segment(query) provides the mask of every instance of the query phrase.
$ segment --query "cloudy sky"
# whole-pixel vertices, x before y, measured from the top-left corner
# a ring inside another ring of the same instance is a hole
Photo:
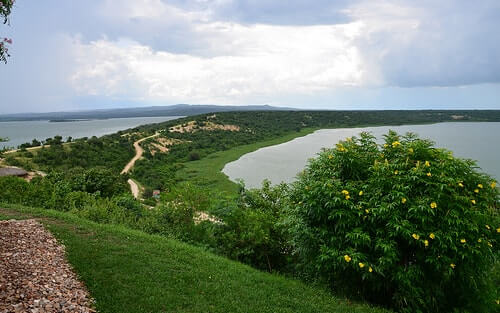
[[[179,103],[202,104],[263,104],[320,109],[372,109],[469,108],[500,109],[500,0],[467,1],[457,0],[290,0],[286,1],[250,0],[17,0],[9,26],[0,25],[0,37],[12,37],[11,56],[7,65],[0,64],[0,113],[56,111],[135,106],[166,105]]]

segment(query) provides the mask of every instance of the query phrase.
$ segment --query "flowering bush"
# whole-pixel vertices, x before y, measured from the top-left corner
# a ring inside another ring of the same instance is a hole
[[[16,0],[0,0],[0,19],[3,19],[3,24],[6,24],[9,20],[8,18],[10,14],[15,1]],[[7,57],[9,57],[8,51],[7,44],[12,44],[12,39],[7,38],[3,38],[3,40],[0,36],[0,60],[4,62],[7,62]]]
[[[291,210],[293,243],[304,267],[326,281],[336,290],[356,295],[376,303],[390,306],[402,312],[494,311],[499,309],[497,289],[491,275],[493,267],[498,265],[500,221],[498,211],[499,193],[494,180],[488,176],[477,172],[473,161],[454,158],[451,152],[433,147],[433,143],[410,134],[402,136],[390,131],[383,145],[378,145],[373,136],[363,132],[360,138],[349,138],[332,149],[324,150],[317,159],[312,160],[293,187],[292,200],[294,204]]]

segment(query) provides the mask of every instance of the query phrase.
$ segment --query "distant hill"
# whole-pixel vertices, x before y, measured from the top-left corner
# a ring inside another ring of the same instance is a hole
[[[199,105],[177,104],[179,105],[163,106],[140,107],[130,108],[104,109],[84,111],[66,112],[32,113],[24,113],[0,115],[0,122],[13,121],[22,121],[51,120],[58,121],[65,120],[98,119],[120,118],[141,117],[168,116],[188,116],[216,112],[241,111],[295,111],[298,109],[278,107],[274,107],[267,105],[231,106],[205,105]]]

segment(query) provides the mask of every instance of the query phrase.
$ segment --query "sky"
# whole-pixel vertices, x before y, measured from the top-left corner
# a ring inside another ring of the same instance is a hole
[[[309,109],[500,109],[500,0],[467,1],[457,0],[290,0],[286,1],[248,0],[17,0],[8,25],[0,25],[0,37],[13,38],[8,64],[0,64],[0,113],[41,112],[176,104],[180,103],[234,105],[264,104]]]

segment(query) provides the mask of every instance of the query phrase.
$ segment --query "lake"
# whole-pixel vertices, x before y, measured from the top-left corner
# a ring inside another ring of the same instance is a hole
[[[58,135],[62,136],[64,140],[70,136],[74,138],[100,136],[146,124],[157,123],[179,118],[177,117],[161,116],[163,117],[147,117],[125,118],[119,118],[99,120],[90,120],[67,122],[30,121],[0,122],[0,137],[7,137],[11,140],[7,142],[0,142],[0,150],[4,147],[16,147],[21,144],[26,142],[30,142],[35,138],[40,141]]]
[[[236,161],[227,164],[222,171],[232,180],[243,179],[247,188],[255,188],[260,187],[263,180],[268,179],[274,184],[282,182],[291,182],[295,180],[296,174],[304,169],[308,159],[314,157],[324,147],[331,148],[340,140],[357,135],[363,131],[371,132],[381,142],[381,136],[391,129],[401,134],[408,132],[415,132],[422,138],[427,138],[432,140],[436,143],[436,147],[441,147],[453,151],[455,157],[467,158],[477,160],[481,170],[500,180],[500,123],[494,122],[483,123],[479,122],[455,122],[424,125],[387,126],[359,128],[327,129],[319,130],[309,135],[295,139],[285,143],[260,149],[242,156]]]

